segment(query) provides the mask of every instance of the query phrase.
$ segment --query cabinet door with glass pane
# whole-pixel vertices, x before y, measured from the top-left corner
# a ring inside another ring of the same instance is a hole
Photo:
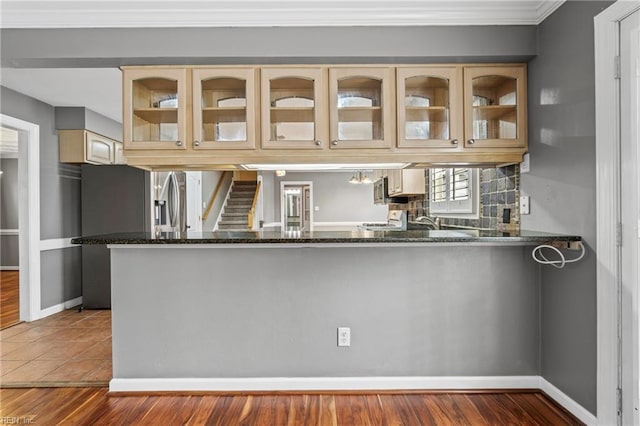
[[[183,68],[179,69],[150,68],[148,69],[123,69],[123,111],[125,119],[124,134],[124,143],[125,149],[186,149],[187,125],[187,91],[187,70]]]
[[[462,92],[462,67],[456,67],[438,68],[422,67],[420,68],[397,68],[397,75],[398,147],[437,148],[455,148],[462,147],[463,127],[462,116],[463,112],[461,96]]]
[[[344,148],[391,148],[394,143],[395,130],[394,109],[395,105],[394,92],[394,77],[395,73],[393,68],[366,68],[333,68],[329,70],[330,88],[329,94],[330,104],[330,128],[331,148],[337,149]]]
[[[481,66],[465,67],[464,71],[465,101],[465,147],[526,147],[527,135],[526,110],[526,70],[524,65],[516,66],[501,66],[497,67]]]
[[[193,88],[193,149],[251,149],[255,147],[256,127],[256,116],[255,112],[256,102],[256,70],[252,68],[222,68],[218,69],[196,68],[193,72],[192,80]]]
[[[326,89],[326,69],[320,68],[264,68],[261,70],[262,142],[262,148],[299,149],[320,149],[327,146]]]

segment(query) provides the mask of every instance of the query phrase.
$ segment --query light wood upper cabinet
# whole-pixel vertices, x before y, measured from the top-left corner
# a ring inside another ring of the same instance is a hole
[[[262,148],[295,149],[321,149],[328,147],[328,141],[326,101],[326,68],[263,68],[261,74]]]
[[[150,68],[146,69],[123,69],[123,87],[124,143],[125,149],[177,149],[182,150],[187,148],[187,106],[189,98],[187,80],[187,70],[183,68]]]
[[[330,135],[332,149],[351,148],[389,148],[393,146],[395,138],[394,99],[394,67],[378,68],[360,67],[362,68],[333,68],[329,69]]]
[[[122,143],[87,130],[59,130],[59,161],[63,163],[74,163],[79,164],[84,163],[100,165],[127,164],[122,152]]]
[[[463,148],[462,67],[414,67],[408,68],[402,67],[397,69],[397,88],[396,95],[398,122],[397,130],[398,134],[398,147],[421,148]]]
[[[520,148],[527,146],[526,97],[526,70],[524,66],[469,66],[464,68],[465,148]]]
[[[256,68],[223,68],[217,69],[195,68],[192,75],[193,95],[193,149],[251,149],[255,147],[256,125],[256,107],[257,103]]]

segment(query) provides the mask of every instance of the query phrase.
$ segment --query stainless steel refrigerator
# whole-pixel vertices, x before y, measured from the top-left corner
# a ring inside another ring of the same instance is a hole
[[[123,232],[150,232],[152,228],[152,197],[150,179],[150,172],[127,166],[104,166],[82,165],[81,172],[82,235],[86,236],[90,235]],[[92,245],[83,245],[82,250],[82,286],[83,308],[102,309],[111,308],[110,279],[110,253],[106,246]]]

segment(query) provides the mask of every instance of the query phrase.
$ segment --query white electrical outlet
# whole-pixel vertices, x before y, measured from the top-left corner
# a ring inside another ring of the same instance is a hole
[[[314,206],[314,211],[318,212],[320,209],[320,207],[318,206]]]
[[[530,155],[531,154],[527,153],[523,155],[523,161],[520,165],[520,173],[529,173],[530,171]]]
[[[530,197],[527,195],[524,195],[520,196],[520,214],[523,215],[529,215],[530,213]]]
[[[341,347],[346,347],[350,346],[350,328],[348,327],[339,327],[338,330],[338,346]]]

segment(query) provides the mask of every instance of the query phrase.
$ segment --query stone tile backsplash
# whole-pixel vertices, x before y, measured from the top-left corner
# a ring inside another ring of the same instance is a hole
[[[520,224],[519,198],[520,194],[520,175],[519,164],[496,168],[485,168],[479,170],[480,186],[479,215],[478,219],[466,219],[441,217],[442,225],[492,229],[519,230]],[[426,181],[426,195],[422,197],[412,197],[409,201],[409,221],[423,215],[430,216],[429,211],[429,176],[427,172]],[[504,222],[505,209],[509,209],[508,223]]]

